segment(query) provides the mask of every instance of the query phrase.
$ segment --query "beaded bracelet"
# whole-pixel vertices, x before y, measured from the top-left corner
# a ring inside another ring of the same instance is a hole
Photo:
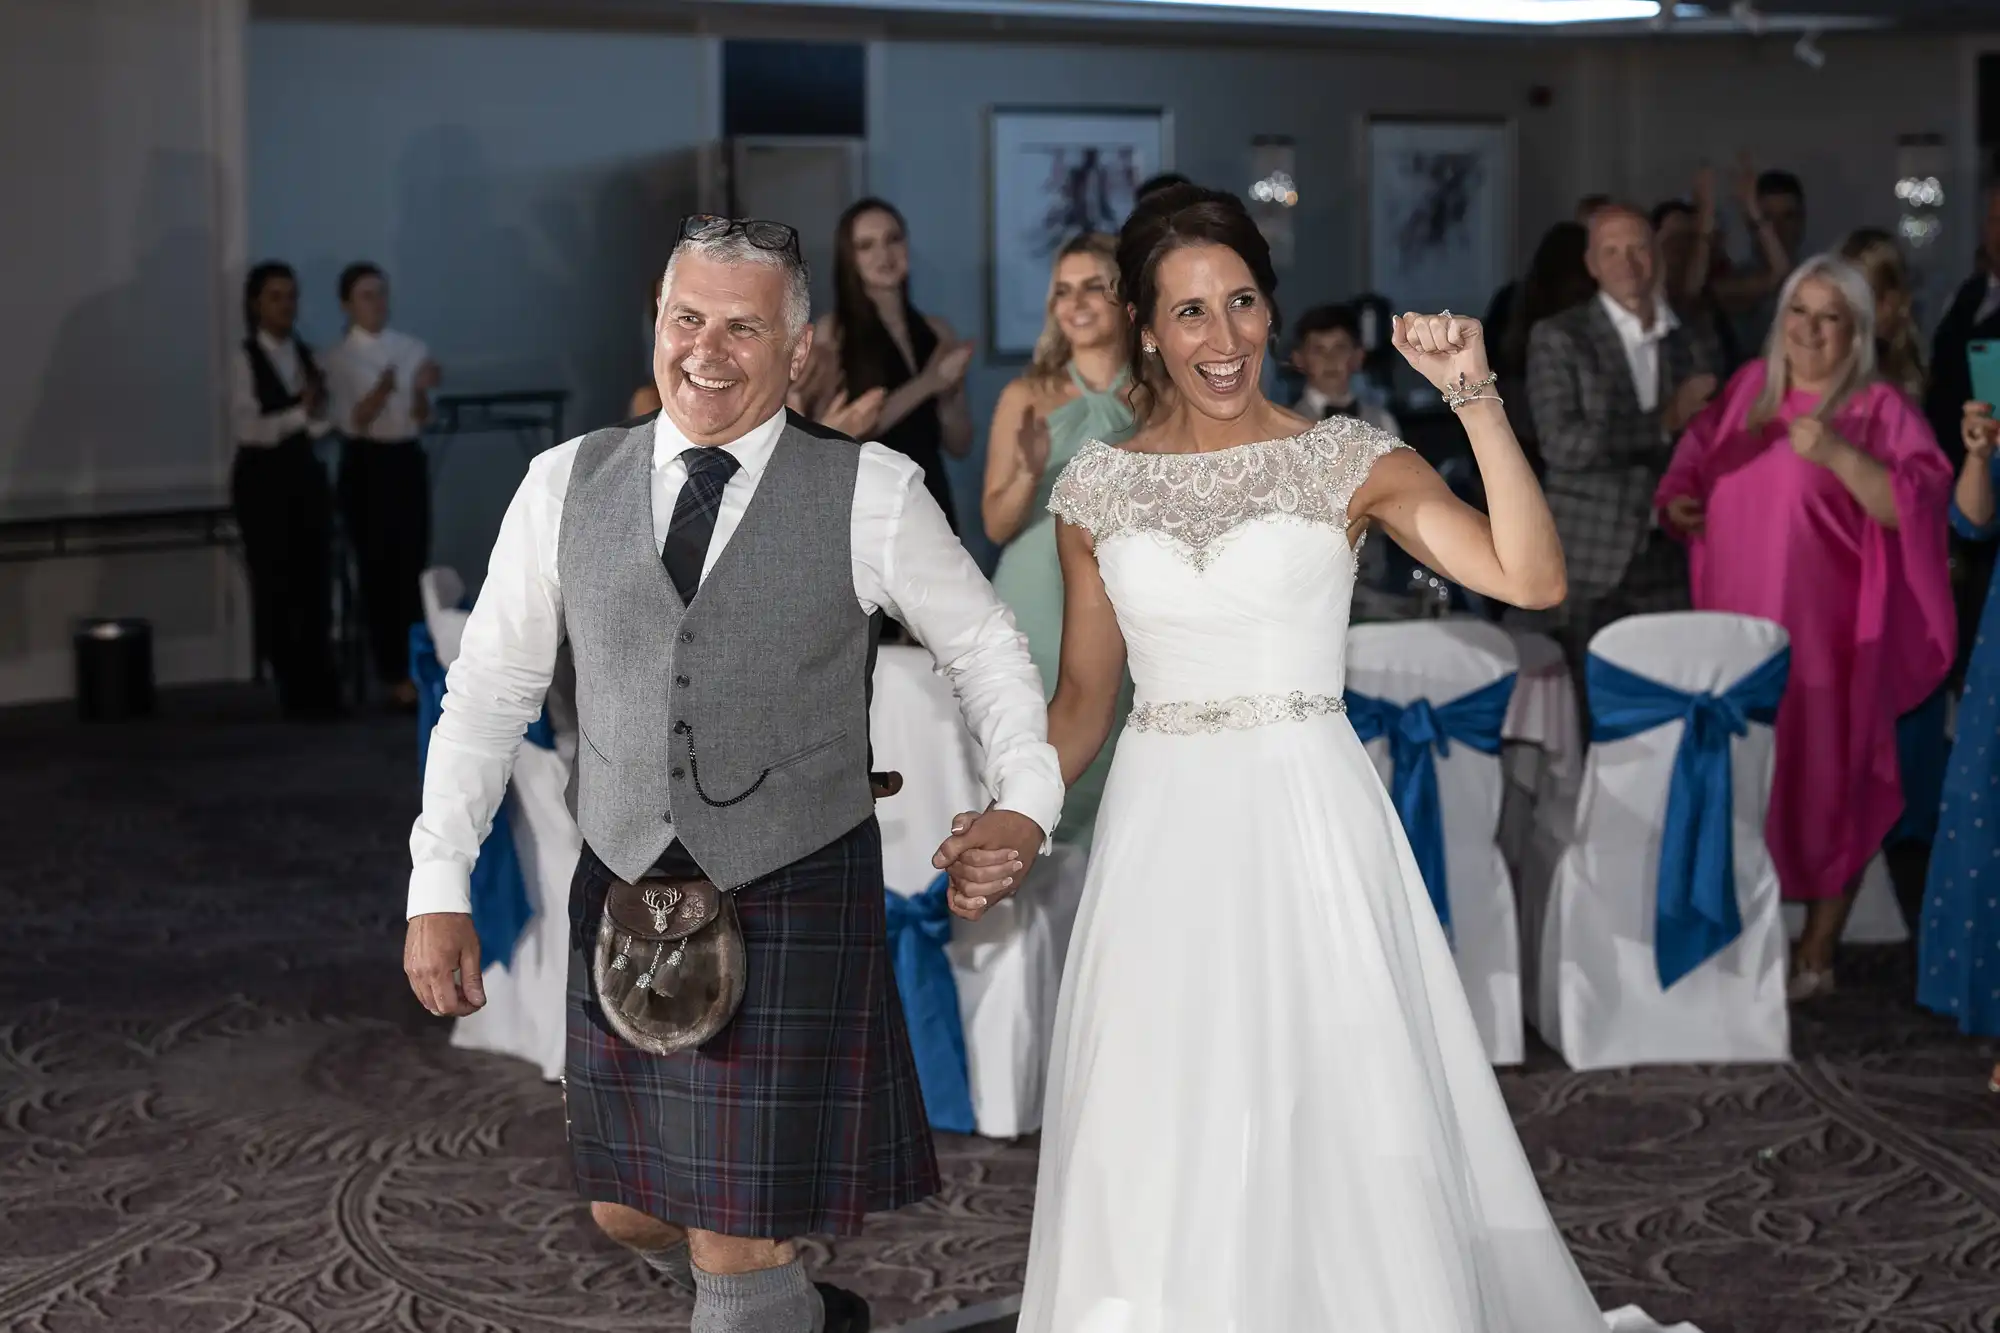
[[[1499,402],[1504,401],[1498,394],[1481,394],[1477,391],[1493,387],[1497,382],[1497,372],[1490,373],[1482,380],[1468,384],[1462,371],[1456,389],[1444,395],[1446,406],[1454,411],[1470,402],[1487,400]]]

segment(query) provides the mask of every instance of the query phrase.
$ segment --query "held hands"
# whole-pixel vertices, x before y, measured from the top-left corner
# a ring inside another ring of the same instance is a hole
[[[1448,394],[1462,385],[1472,385],[1487,377],[1490,372],[1480,321],[1446,312],[1427,316],[1411,312],[1392,319],[1392,346],[1440,392]]]
[[[949,905],[952,913],[968,920],[979,920],[992,904],[1012,895],[1033,866],[1044,838],[1043,831],[1025,815],[991,808],[985,814],[964,813],[954,817],[952,831],[932,860],[935,868],[950,872]]]
[[[480,947],[471,916],[467,913],[429,913],[410,918],[407,928],[404,967],[413,991],[426,1010],[435,1016],[462,1017],[477,1011],[486,1003],[481,976]]]
[[[1990,460],[2000,442],[2000,421],[1995,421],[1993,405],[1975,401],[1964,403],[1961,427],[1961,436],[1968,457],[1981,460]]]

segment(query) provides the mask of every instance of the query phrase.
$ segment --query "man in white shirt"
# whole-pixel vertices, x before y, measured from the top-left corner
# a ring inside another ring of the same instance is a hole
[[[327,432],[325,384],[309,350],[295,332],[299,295],[295,274],[285,263],[267,262],[254,266],[245,280],[245,313],[250,329],[232,366],[230,417],[237,448],[231,479],[232,500],[250,581],[254,636],[259,659],[270,667],[284,714],[295,719],[325,719],[340,713],[339,690],[330,646],[332,498],[314,443]]]
[[[1543,485],[1565,549],[1570,595],[1561,611],[1562,635],[1572,669],[1581,681],[1586,644],[1598,629],[1626,615],[1686,608],[1688,598],[1686,561],[1678,543],[1654,522],[1653,497],[1680,431],[1715,391],[1717,355],[1711,340],[1681,326],[1659,290],[1657,251],[1649,219],[1626,205],[1607,203],[1590,216],[1586,263],[1600,290],[1595,298],[1538,323],[1530,333],[1527,388],[1545,466]]]
[[[788,415],[784,398],[811,351],[806,271],[792,230],[780,224],[689,218],[666,274],[654,368],[664,410],[655,418],[592,433],[537,457],[505,516],[429,750],[422,814],[413,831],[406,968],[416,994],[434,1014],[468,1014],[484,1000],[467,881],[524,729],[538,712],[564,641],[574,661],[579,728],[578,819],[587,843],[573,884],[566,1095],[573,1173],[600,1227],[671,1276],[687,1243],[700,1333],[866,1329],[866,1302],[807,1280],[791,1243],[800,1234],[854,1232],[865,1212],[910,1204],[938,1188],[935,1158],[887,956],[880,845],[867,769],[868,679],[882,616],[901,619],[953,680],[995,801],[964,837],[1028,871],[1060,816],[1063,785],[1027,643],[950,529],[913,462],[877,444],[858,445]],[[747,989],[729,1024],[702,1047],[657,1056],[626,1040],[600,1000],[594,959],[606,895],[652,874],[709,880],[733,896],[747,957]]]
[[[389,310],[387,278],[375,264],[350,264],[339,277],[339,295],[349,323],[347,335],[326,357],[332,420],[344,438],[339,483],[343,520],[355,557],[363,616],[378,678],[398,706],[414,709],[417,696],[407,668],[409,627],[423,616],[417,582],[428,560],[431,518],[427,461],[420,436],[430,414],[429,393],[442,379],[424,342],[387,327]]]

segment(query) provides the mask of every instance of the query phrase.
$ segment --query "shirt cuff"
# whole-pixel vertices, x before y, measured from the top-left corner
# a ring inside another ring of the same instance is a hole
[[[1053,834],[1060,821],[1064,800],[1064,789],[1059,782],[1053,783],[1034,775],[1018,775],[1006,780],[994,804],[994,808],[1020,814],[1028,818],[1044,831],[1044,839],[1037,855],[1046,855],[1053,846]]]
[[[406,917],[410,918],[429,913],[455,913],[470,914],[470,871],[450,860],[418,863],[412,870],[409,886]]]

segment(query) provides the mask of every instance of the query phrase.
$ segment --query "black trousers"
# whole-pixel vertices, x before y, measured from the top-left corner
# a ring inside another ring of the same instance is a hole
[[[361,616],[378,679],[389,685],[408,679],[409,627],[423,618],[418,579],[428,562],[431,518],[427,459],[420,441],[386,442],[348,439],[343,448],[339,484],[341,510],[356,565]]]
[[[270,666],[284,711],[297,715],[330,711],[339,701],[330,643],[332,498],[325,471],[307,439],[298,438],[273,447],[239,447],[232,472],[232,503],[243,541],[251,589],[254,630],[258,656]]]

